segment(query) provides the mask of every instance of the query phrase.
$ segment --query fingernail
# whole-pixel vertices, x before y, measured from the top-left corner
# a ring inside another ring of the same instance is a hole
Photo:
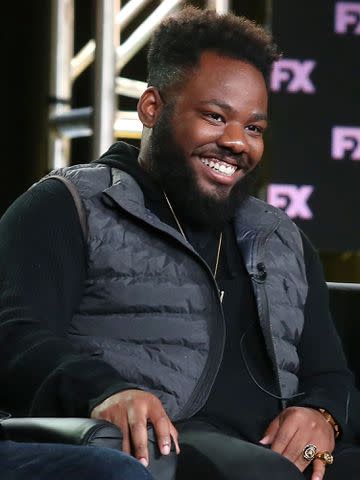
[[[270,440],[268,436],[266,436],[262,438],[259,442],[260,443],[264,445],[265,445],[269,444],[269,440]]]
[[[143,466],[147,467],[148,465],[148,460],[147,462],[146,458],[143,457],[139,459],[139,461]]]
[[[163,455],[168,455],[170,452],[170,446],[167,444],[166,444],[162,446],[162,450],[161,450]]]

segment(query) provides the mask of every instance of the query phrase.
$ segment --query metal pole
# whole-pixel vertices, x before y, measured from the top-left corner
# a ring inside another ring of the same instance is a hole
[[[81,49],[71,61],[71,74],[73,82],[93,61],[95,56],[95,47],[96,49],[95,41],[92,39]],[[136,16],[142,8],[146,6],[151,0],[130,0],[127,4],[118,11],[115,21],[118,26],[120,31],[124,29]]]
[[[273,5],[272,4],[272,0],[266,0],[265,5],[265,18],[264,25],[271,33],[272,29],[272,9]]]
[[[127,4],[123,6],[117,15],[115,21],[119,26],[122,31],[136,16],[151,0],[129,0]]]
[[[174,10],[181,4],[183,0],[163,0],[160,4],[145,20],[127,39],[121,46],[117,48],[117,52],[116,71],[119,72],[128,62],[146,43],[157,26],[161,23],[162,19]]]
[[[349,283],[331,282],[327,282],[327,285],[330,290],[349,291],[356,291],[360,292],[360,283]]]
[[[115,105],[115,50],[119,42],[118,27],[115,22],[115,18],[120,6],[120,0],[98,0],[96,12],[96,43],[95,66],[95,93],[94,97],[93,150],[92,154],[94,159],[98,158],[113,142],[114,136],[113,131],[114,127]]]
[[[95,57],[95,48],[96,50],[95,40],[91,39],[71,60],[71,76],[72,82],[93,62]]]
[[[58,136],[62,135],[67,138],[77,138],[91,136],[93,132],[90,126],[92,122],[93,114],[93,107],[81,107],[83,108],[72,109],[57,115],[50,116],[50,124],[55,131],[57,132]]]
[[[208,0],[208,8],[216,10],[217,13],[221,14],[229,12],[230,6],[230,1],[228,0]]]
[[[117,77],[115,81],[115,93],[118,95],[122,95],[133,98],[140,98],[140,97],[147,87],[147,83],[145,82],[135,80],[122,77]]]
[[[70,110],[71,94],[70,62],[73,55],[74,42],[73,38],[74,26],[74,4],[73,0],[52,0],[51,17],[51,60],[50,87],[49,91],[50,97],[50,101],[49,116],[60,114]],[[49,132],[49,169],[57,168],[69,165],[70,161],[70,140],[62,136],[58,136],[54,130],[50,127]]]

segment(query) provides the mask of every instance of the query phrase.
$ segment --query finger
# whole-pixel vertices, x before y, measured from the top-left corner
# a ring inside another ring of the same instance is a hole
[[[322,460],[316,459],[313,462],[313,473],[311,479],[312,480],[322,480],[324,476],[325,472],[325,468],[326,468],[325,464]]]
[[[302,450],[301,453],[297,452],[298,454],[299,455],[293,454],[289,454],[289,453],[285,451],[283,455],[291,461],[292,461],[297,468],[302,472],[311,464],[311,461],[304,459]]]
[[[278,431],[280,424],[279,417],[276,417],[269,425],[265,432],[263,438],[258,442],[264,445],[268,445],[272,443]]]
[[[281,425],[276,434],[271,445],[271,450],[283,455],[285,450],[289,446],[292,450],[296,448],[296,445],[290,447],[289,445],[292,440],[295,436],[297,432],[297,429],[292,423],[285,420]],[[298,455],[299,451],[298,449],[296,456]],[[297,446],[301,449],[303,447]],[[294,442],[296,444],[299,442]]]
[[[293,436],[289,441],[281,454],[297,466],[299,470],[303,472],[310,462],[303,458],[303,445],[307,443],[304,439],[303,435],[300,434],[300,430],[297,430]],[[273,445],[276,447],[275,441]]]
[[[157,419],[152,421],[158,445],[160,451],[163,455],[167,455],[170,453],[171,445],[171,441],[170,426],[171,422],[165,413],[158,415]]]
[[[301,453],[293,462],[299,469],[302,472],[304,472],[306,468],[307,468],[311,465],[311,461],[304,459],[302,451]]]
[[[175,427],[171,423],[170,430],[170,434],[173,440],[175,447],[176,453],[178,454],[180,453],[180,449],[178,441],[178,433]]]
[[[119,426],[120,430],[121,428],[122,436],[122,451],[126,453],[131,454],[131,450],[130,437],[129,430],[127,422],[124,426]]]
[[[144,419],[138,420],[132,423],[129,422],[130,431],[131,435],[131,441],[133,452],[134,457],[138,459],[146,468],[149,463],[148,445],[147,424],[145,417]]]

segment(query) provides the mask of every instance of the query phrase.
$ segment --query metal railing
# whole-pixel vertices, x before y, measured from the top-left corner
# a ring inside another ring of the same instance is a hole
[[[328,285],[329,290],[346,291],[356,291],[360,292],[360,283],[342,282],[344,283],[338,282],[327,282],[327,287]]]
[[[52,10],[51,19],[52,25],[49,126],[49,169],[70,165],[70,153],[71,139],[93,135],[92,155],[94,159],[104,152],[116,137],[127,138],[141,138],[142,126],[135,112],[118,111],[116,94],[138,99],[146,87],[146,83],[118,76],[123,68],[148,41],[153,31],[166,16],[181,6],[184,0],[163,0],[141,24],[134,30],[124,42],[120,43],[120,34],[151,0],[129,0],[124,7],[120,9],[120,0],[96,0],[96,39],[91,39],[74,55],[74,0],[52,0]],[[95,60],[94,105],[76,109],[71,108],[73,82]],[[207,5],[222,14],[230,9],[230,0],[208,0]]]

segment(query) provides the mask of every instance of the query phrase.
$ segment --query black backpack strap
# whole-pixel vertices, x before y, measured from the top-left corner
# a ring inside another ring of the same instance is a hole
[[[65,177],[58,175],[50,175],[52,176],[47,176],[41,179],[37,184],[44,181],[54,179],[62,182],[66,186],[72,197],[77,211],[83,235],[85,242],[87,241],[87,236],[88,232],[87,225],[87,219],[83,204],[81,198],[77,189],[71,181]]]

